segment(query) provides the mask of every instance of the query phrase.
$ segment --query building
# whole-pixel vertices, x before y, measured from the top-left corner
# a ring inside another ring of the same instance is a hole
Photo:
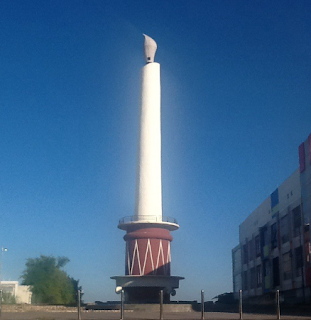
[[[30,286],[23,285],[19,285],[18,281],[1,281],[0,286],[0,290],[2,290],[3,294],[8,294],[14,298],[15,298],[15,302],[21,304],[31,304],[31,301],[32,293],[30,290]]]
[[[232,250],[233,280],[233,289],[235,298],[238,297],[239,290],[243,290],[243,298],[255,302],[262,302],[274,299],[276,290],[280,290],[281,298],[284,302],[293,303],[306,303],[311,301],[311,253],[310,234],[311,206],[311,133],[307,140],[299,146],[299,168],[285,181],[262,203],[253,211],[239,227],[239,245]]]

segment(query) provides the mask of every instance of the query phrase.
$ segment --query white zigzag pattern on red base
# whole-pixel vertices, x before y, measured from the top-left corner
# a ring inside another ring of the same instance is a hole
[[[169,265],[171,261],[170,242],[167,242],[168,247],[166,259],[165,260],[162,240],[160,240],[159,245],[156,264],[154,264],[150,239],[148,239],[147,243],[147,247],[145,251],[144,263],[141,266],[141,254],[139,250],[138,240],[135,240],[135,244],[132,256],[132,259],[130,259],[131,255],[128,244],[127,242],[126,246],[127,264],[129,275],[133,275],[133,270],[135,266],[135,261],[139,262],[138,263],[139,275],[144,275],[148,257],[148,253],[151,260],[151,264],[153,272],[151,273],[155,275],[159,266],[163,266],[165,275],[167,272],[167,265]],[[162,265],[159,263],[162,262]]]

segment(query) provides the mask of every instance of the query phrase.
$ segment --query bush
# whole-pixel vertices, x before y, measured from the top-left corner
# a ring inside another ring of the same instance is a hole
[[[14,297],[11,293],[5,292],[3,292],[2,295],[2,303],[5,304],[16,304],[16,302],[15,295]]]

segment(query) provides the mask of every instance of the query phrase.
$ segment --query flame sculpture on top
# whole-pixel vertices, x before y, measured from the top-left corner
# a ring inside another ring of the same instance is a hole
[[[144,45],[144,52],[146,63],[150,63],[154,62],[154,59],[157,48],[157,45],[155,41],[150,37],[145,34],[143,34],[145,38]]]
[[[161,97],[160,74],[160,64],[154,61],[157,44],[150,36],[144,35],[145,39],[144,46],[144,53],[146,64],[142,69],[140,120],[137,171],[135,211],[134,216],[122,218],[119,222],[118,228],[126,231],[124,238],[126,246],[125,276],[116,276],[111,278],[116,280],[117,291],[124,289],[126,302],[157,302],[159,298],[159,292],[163,289],[165,302],[170,300],[170,294],[174,295],[182,277],[171,276],[171,253],[170,244],[173,239],[170,232],[178,229],[179,225],[175,219],[162,216],[162,192],[161,169]]]

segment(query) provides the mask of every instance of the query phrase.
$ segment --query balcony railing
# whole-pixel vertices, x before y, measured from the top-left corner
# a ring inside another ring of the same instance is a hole
[[[126,224],[134,222],[138,222],[142,221],[142,222],[146,221],[151,222],[159,222],[159,223],[163,222],[170,223],[178,225],[177,221],[175,218],[162,216],[147,215],[137,216],[133,215],[135,216],[126,216],[119,220],[119,225]]]

